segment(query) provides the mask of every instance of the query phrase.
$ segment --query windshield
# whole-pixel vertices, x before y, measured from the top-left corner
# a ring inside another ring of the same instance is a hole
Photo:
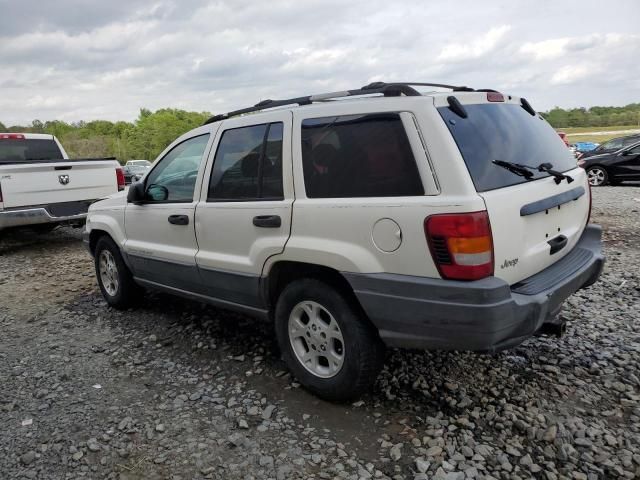
[[[63,160],[62,154],[55,141],[48,139],[18,139],[10,138],[8,139],[0,139],[0,163],[19,163],[32,161],[51,160]]]
[[[454,138],[467,166],[477,191],[482,192],[526,182],[526,178],[517,175],[494,164],[494,160],[528,165],[534,168],[543,163],[551,163],[556,171],[564,172],[576,168],[576,162],[570,151],[551,126],[539,116],[532,116],[519,105],[515,104],[496,103],[487,104],[463,105],[469,116],[463,119],[447,107],[440,107],[438,110]],[[548,172],[533,172],[532,180],[549,176]]]

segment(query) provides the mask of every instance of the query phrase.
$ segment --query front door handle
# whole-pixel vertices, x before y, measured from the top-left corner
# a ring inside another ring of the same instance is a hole
[[[276,215],[265,215],[261,216],[257,216],[253,217],[253,225],[257,227],[266,228],[279,228],[282,224],[280,216]]]
[[[189,223],[189,217],[186,215],[170,215],[168,218],[168,222],[175,225],[188,225]]]

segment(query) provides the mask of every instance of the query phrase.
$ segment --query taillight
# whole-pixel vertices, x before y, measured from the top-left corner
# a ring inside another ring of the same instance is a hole
[[[590,183],[588,182],[587,181],[588,187],[589,201],[589,205],[588,216],[586,224],[588,225],[590,221],[590,219],[592,208],[592,188]],[[1,202],[1,197],[0,200]]]
[[[494,271],[493,246],[491,230],[487,211],[453,214],[440,214],[427,217],[424,221],[424,228],[430,250],[435,263],[441,276],[446,279],[465,280],[476,280],[493,275]]]
[[[116,177],[117,181],[118,191],[121,191],[125,189],[125,178],[123,169],[121,167],[117,167],[116,170]]]

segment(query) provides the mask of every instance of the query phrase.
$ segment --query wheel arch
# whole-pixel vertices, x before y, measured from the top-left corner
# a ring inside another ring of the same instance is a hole
[[[283,260],[272,264],[267,275],[263,277],[262,292],[271,312],[273,312],[275,305],[280,294],[286,286],[296,280],[307,278],[313,278],[321,281],[337,289],[341,292],[345,294],[362,315],[367,317],[365,312],[357,298],[351,285],[345,277],[336,269],[322,265],[297,261]]]

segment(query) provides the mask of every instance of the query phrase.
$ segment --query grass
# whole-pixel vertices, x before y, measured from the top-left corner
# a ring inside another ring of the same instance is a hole
[[[587,132],[585,133],[595,132],[614,131],[629,130],[640,129],[640,125],[627,125],[623,126],[618,126],[596,127],[574,127],[560,128],[556,129],[564,132],[568,134],[580,133]]]
[[[573,135],[570,137],[568,137],[568,142],[572,144],[576,142],[588,142],[603,143],[610,139],[615,138],[621,136],[620,134],[604,135],[591,135],[585,134],[587,135]]]

